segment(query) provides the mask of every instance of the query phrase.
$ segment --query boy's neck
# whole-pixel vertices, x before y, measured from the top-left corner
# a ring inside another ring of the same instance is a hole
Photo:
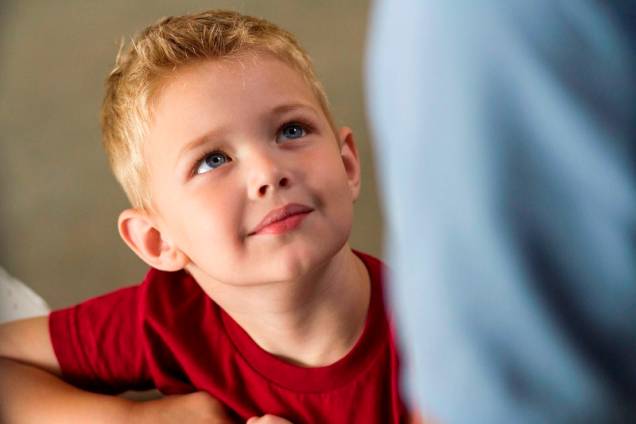
[[[326,265],[303,277],[306,281],[296,281],[238,288],[231,290],[205,290],[251,337],[263,349],[290,362],[305,366],[324,366],[337,361],[351,349],[361,334],[366,320],[370,297],[370,286],[369,275],[363,262],[345,245]]]

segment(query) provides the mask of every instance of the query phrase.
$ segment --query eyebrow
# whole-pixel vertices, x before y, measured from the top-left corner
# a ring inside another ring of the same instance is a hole
[[[206,143],[209,140],[215,138],[216,134],[221,134],[226,131],[223,126],[222,126],[206,132],[202,135],[198,136],[191,141],[184,145],[179,151],[177,155],[177,159],[175,163],[177,164],[181,163],[183,156],[187,154],[191,151],[196,149],[201,145]]]
[[[303,110],[307,110],[313,113],[313,114],[317,114],[315,108],[308,104],[302,103],[291,103],[289,104],[284,104],[274,107],[271,111],[272,114],[280,114],[300,109]]]
[[[221,126],[208,131],[202,135],[197,137],[182,147],[178,153],[176,163],[181,163],[182,157],[199,146],[205,143],[209,140],[215,138],[216,135],[221,134],[225,132],[225,126]],[[279,115],[289,112],[299,110],[307,111],[318,117],[318,112],[311,105],[303,103],[287,103],[279,105],[266,112],[266,116]]]

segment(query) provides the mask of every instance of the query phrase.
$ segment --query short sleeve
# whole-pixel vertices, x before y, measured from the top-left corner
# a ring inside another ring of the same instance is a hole
[[[116,393],[128,390],[145,390],[153,387],[146,364],[143,331],[142,286],[127,287],[89,300],[72,307],[55,311],[49,315],[49,330],[52,344],[65,380],[78,387],[88,390],[105,393]]]

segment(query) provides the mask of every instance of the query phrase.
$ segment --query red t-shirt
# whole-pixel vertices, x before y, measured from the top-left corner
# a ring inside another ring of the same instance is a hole
[[[151,269],[141,284],[88,300],[76,306],[51,313],[49,320],[51,339],[65,379],[76,385],[90,390],[113,393],[126,390],[156,388],[165,394],[181,394],[204,390],[225,404],[237,417],[246,418],[268,414],[278,415],[296,423],[396,423],[406,421],[406,412],[399,397],[397,355],[382,297],[382,263],[375,258],[356,252],[366,265],[371,279],[371,300],[363,333],[350,352],[334,364],[322,367],[304,367],[293,365],[268,353],[258,346],[236,322],[205,294],[192,277],[184,272],[169,273]]]

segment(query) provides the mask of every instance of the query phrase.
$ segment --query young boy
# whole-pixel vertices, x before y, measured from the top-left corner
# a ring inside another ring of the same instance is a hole
[[[214,11],[163,20],[143,31],[122,55],[108,79],[102,114],[104,142],[114,173],[134,206],[119,215],[119,233],[130,248],[152,268],[140,285],[116,291],[39,319],[18,322],[1,328],[0,350],[4,380],[1,385],[3,419],[8,420],[26,413],[50,423],[55,418],[68,421],[195,422],[194,414],[222,417],[222,412],[209,397],[171,397],[143,404],[77,390],[41,370],[49,371],[77,387],[103,393],[155,387],[168,396],[203,391],[219,401],[232,418],[248,419],[269,414],[297,423],[386,423],[406,420],[398,392],[397,358],[382,298],[381,263],[370,256],[352,251],[347,243],[352,223],[352,208],[360,187],[360,167],[352,132],[349,128],[335,129],[324,94],[308,58],[292,36],[269,22],[231,12]],[[29,402],[39,403],[37,410],[23,407]]]

